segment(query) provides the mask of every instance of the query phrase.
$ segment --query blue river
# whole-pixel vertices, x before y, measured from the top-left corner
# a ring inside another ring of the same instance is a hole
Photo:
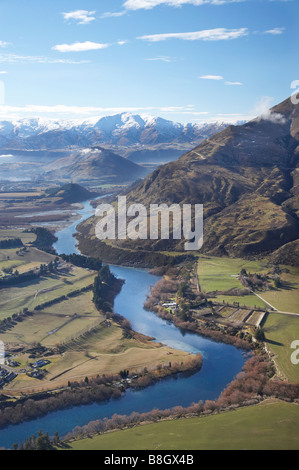
[[[129,319],[135,331],[153,337],[158,341],[175,348],[193,353],[200,352],[203,356],[203,366],[200,371],[189,376],[182,374],[175,378],[167,378],[142,390],[128,390],[118,399],[105,402],[73,407],[68,409],[52,412],[43,417],[16,425],[12,425],[0,430],[0,447],[10,448],[12,444],[22,442],[30,435],[35,434],[41,429],[51,435],[58,431],[61,437],[77,426],[82,426],[93,420],[111,417],[114,413],[121,414],[129,414],[134,411],[141,412],[149,411],[155,408],[164,409],[179,405],[188,406],[195,402],[216,399],[224,389],[242,369],[246,359],[246,353],[232,346],[216,342],[193,333],[182,331],[169,322],[161,319],[154,314],[145,310],[143,304],[151,285],[155,284],[159,278],[150,274],[147,270],[115,266],[111,266],[112,273],[126,281],[115,301],[115,312],[120,314]],[[79,222],[91,216],[94,210],[87,201],[80,212],[81,219],[62,231],[57,233],[58,241],[54,246],[58,253],[69,253],[77,252],[76,241],[73,235]]]

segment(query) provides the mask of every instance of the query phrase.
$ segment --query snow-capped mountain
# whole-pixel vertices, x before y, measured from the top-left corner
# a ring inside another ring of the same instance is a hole
[[[148,115],[135,115],[128,113],[117,114],[117,115],[81,121],[67,121],[49,120],[40,118],[28,119],[22,119],[14,121],[0,121],[0,148],[24,150],[37,149],[63,149],[73,147],[90,147],[100,145],[122,146],[126,147],[161,144],[197,143],[217,132],[222,130],[229,124],[221,122],[188,124],[183,124]]]

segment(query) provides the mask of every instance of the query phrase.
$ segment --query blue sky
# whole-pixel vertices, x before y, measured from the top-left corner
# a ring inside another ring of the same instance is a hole
[[[5,88],[4,104],[0,104],[0,118],[34,117],[38,116],[59,119],[80,119],[113,114],[126,111],[151,114],[182,122],[221,120],[233,121],[251,117],[286,98],[292,93],[291,82],[299,79],[298,52],[295,48],[298,43],[298,0],[91,0],[0,0],[0,78]]]

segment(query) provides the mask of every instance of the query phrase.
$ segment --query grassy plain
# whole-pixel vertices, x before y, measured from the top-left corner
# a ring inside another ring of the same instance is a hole
[[[299,405],[280,402],[265,402],[258,405],[239,409],[212,416],[175,420],[143,425],[126,430],[113,432],[99,436],[70,443],[70,450],[202,450],[299,450]]]
[[[120,370],[128,369],[132,372],[141,372],[146,366],[148,370],[156,369],[158,365],[168,365],[170,361],[180,363],[190,359],[190,353],[176,350],[151,341],[145,340],[138,335],[132,338],[124,338],[122,329],[114,324],[109,328],[103,323],[96,328],[71,342],[63,354],[49,357],[50,364],[44,367],[47,372],[45,378],[41,381],[37,379],[28,378],[25,374],[21,374],[5,388],[6,393],[11,392],[17,393],[31,391],[50,390],[67,385],[69,381],[82,381],[86,376],[90,377],[103,374],[118,374]],[[23,356],[15,360],[28,362]]]
[[[242,259],[221,258],[213,257],[199,257],[198,262],[198,277],[201,289],[206,292],[225,290],[237,287],[242,288],[241,284],[236,277],[243,267],[249,273],[263,273],[267,272],[271,269],[266,266],[266,261],[250,261]],[[217,295],[215,299],[218,303],[224,301],[228,302],[238,302],[242,305],[260,307],[264,308],[269,307],[266,302],[268,302],[279,311],[299,313],[299,268],[287,266],[281,266],[282,272],[280,276],[282,283],[280,288],[273,289],[258,293],[261,298],[254,295],[244,296],[229,296]]]
[[[274,359],[280,369],[290,382],[299,383],[299,365],[292,364],[291,359],[291,355],[294,351],[290,346],[293,341],[299,339],[299,318],[295,316],[281,314],[270,312],[267,317],[263,329],[264,327],[268,347],[275,355]]]
[[[21,309],[26,308],[33,309],[39,305],[57,298],[64,295],[92,284],[94,279],[94,274],[87,272],[85,269],[74,267],[67,273],[47,275],[38,279],[9,288],[3,289],[1,291],[0,308],[0,320],[6,317],[10,316],[14,313],[18,313]]]
[[[282,287],[277,289],[265,292],[261,294],[264,299],[272,304],[279,310],[284,312],[288,312],[299,313],[299,268],[287,266],[282,266],[283,269],[288,272],[283,272],[280,276],[282,283]]]
[[[250,261],[242,259],[221,258],[213,257],[199,257],[198,262],[198,278],[201,290],[207,293],[215,291],[226,291],[234,288],[238,288],[242,289],[243,287],[237,278],[237,276],[243,268],[248,272],[255,273],[260,273],[264,271],[265,267],[261,261]],[[253,294],[244,296],[231,296],[218,294],[214,299],[217,302],[223,303],[223,300],[230,303],[239,302],[241,306],[245,305],[251,307],[260,307],[265,308],[266,306],[265,302]]]
[[[30,344],[36,342],[48,347],[52,347],[58,344],[63,343],[71,339],[83,331],[90,328],[95,325],[104,320],[104,318],[96,309],[92,301],[92,292],[86,292],[77,297],[72,298],[42,310],[32,316],[25,318],[22,322],[15,325],[12,330],[8,330],[0,336],[5,343],[13,343],[11,342]],[[73,314],[77,314],[75,318]]]
[[[2,274],[2,270],[8,268],[13,270],[17,270],[21,273],[29,271],[35,267],[37,267],[41,264],[49,263],[51,261],[55,259],[55,256],[49,254],[41,251],[34,247],[28,247],[26,252],[19,253],[19,249],[0,249],[0,277]]]
[[[18,229],[0,229],[0,240],[10,239],[15,238],[20,238],[24,244],[34,242],[36,239],[36,235],[32,233],[26,233],[22,230]]]
[[[92,300],[93,294],[91,290],[40,310],[18,322],[1,334],[1,339],[7,346],[22,345],[26,348],[38,343],[49,348],[54,348],[58,345],[65,344],[66,350],[62,353],[49,356],[50,364],[44,367],[46,374],[42,380],[32,378],[21,372],[5,389],[6,393],[18,394],[19,392],[48,390],[67,385],[69,380],[81,380],[88,376],[116,373],[124,369],[138,372],[146,367],[150,369],[169,364],[169,360],[179,363],[189,358],[189,353],[174,350],[153,342],[139,335],[129,338],[123,337],[123,330],[115,324],[107,325],[104,316],[96,309]],[[45,275],[32,281],[1,290],[0,305],[0,320],[9,317],[25,308],[33,311],[35,307],[93,284],[95,272],[65,263],[57,272]],[[18,249],[1,250],[0,259],[0,268],[5,265],[22,272],[28,271],[34,267],[52,261],[55,257],[32,247],[27,247],[27,252],[18,255]],[[14,359],[21,364],[17,371],[27,367],[31,360],[28,353],[24,352]],[[17,233],[6,233],[5,237],[18,237]]]

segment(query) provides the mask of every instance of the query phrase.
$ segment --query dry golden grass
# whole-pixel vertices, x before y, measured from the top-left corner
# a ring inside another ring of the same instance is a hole
[[[86,377],[93,377],[104,374],[116,374],[125,369],[131,372],[141,372],[145,367],[149,370],[156,369],[158,365],[168,365],[169,362],[176,363],[184,362],[190,358],[190,354],[186,352],[180,351],[149,341],[140,341],[137,339],[123,339],[122,330],[114,324],[111,328],[103,327],[93,337],[88,337],[88,341],[80,340],[74,345],[74,349],[70,348],[63,355],[50,357],[51,364],[45,367],[47,374],[43,380],[28,378],[25,374],[21,374],[4,389],[6,393],[18,394],[22,392],[35,392],[43,390],[53,390],[67,385],[68,381],[78,381],[82,380]]]

